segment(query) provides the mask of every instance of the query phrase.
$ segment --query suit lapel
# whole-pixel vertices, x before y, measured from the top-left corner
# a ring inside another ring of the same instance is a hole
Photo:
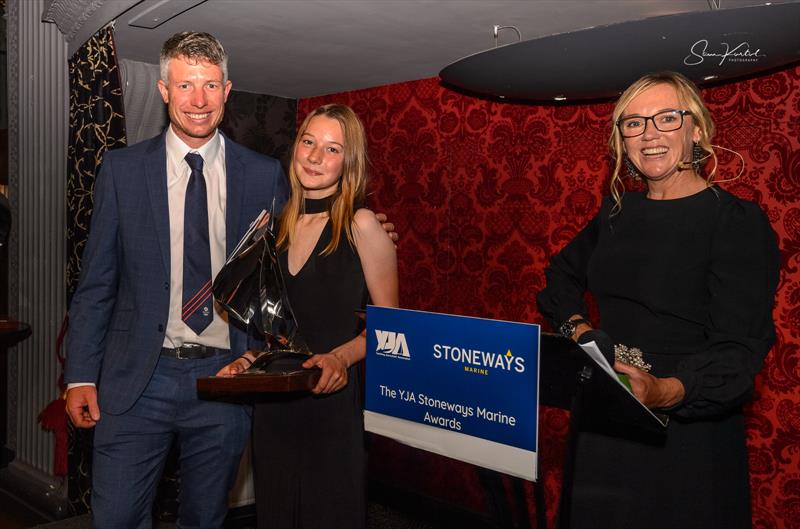
[[[226,225],[226,259],[232,252],[244,231],[240,226],[242,220],[243,202],[247,191],[246,186],[245,168],[239,157],[239,146],[223,135],[225,143],[226,191],[225,221]],[[231,349],[238,355],[247,349],[246,336],[241,332],[235,332],[235,325],[229,325],[229,336]]]
[[[238,146],[225,136],[226,193],[226,257],[232,252],[244,231],[241,226],[243,207],[243,202],[246,192],[245,168],[239,157]]]
[[[149,196],[156,231],[164,267],[168,277],[170,270],[170,229],[167,183],[165,133],[158,137],[153,139],[145,157],[145,181]]]

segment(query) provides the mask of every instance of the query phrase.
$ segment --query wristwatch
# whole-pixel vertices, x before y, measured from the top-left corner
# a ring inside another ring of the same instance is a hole
[[[583,324],[591,325],[591,322],[583,318],[575,318],[577,319],[568,320],[563,323],[559,328],[559,333],[566,338],[571,339],[578,325]]]

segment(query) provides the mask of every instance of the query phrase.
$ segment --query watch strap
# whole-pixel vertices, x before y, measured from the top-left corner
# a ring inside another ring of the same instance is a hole
[[[569,320],[565,321],[559,328],[559,333],[563,336],[571,339],[578,325],[585,324],[591,326],[591,322],[584,318],[576,318]]]

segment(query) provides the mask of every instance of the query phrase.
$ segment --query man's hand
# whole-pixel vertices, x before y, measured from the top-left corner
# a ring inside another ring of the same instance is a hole
[[[97,391],[95,386],[91,385],[79,386],[68,390],[66,396],[66,410],[73,424],[79,428],[93,428],[100,419],[100,412],[97,400]]]
[[[399,239],[399,236],[397,232],[395,232],[395,227],[393,223],[389,222],[386,215],[382,213],[376,213],[376,217],[385,231],[392,241],[396,243]]]
[[[252,365],[253,361],[249,355],[245,354],[237,358],[232,362],[220,369],[215,376],[220,377],[232,377],[244,372]]]

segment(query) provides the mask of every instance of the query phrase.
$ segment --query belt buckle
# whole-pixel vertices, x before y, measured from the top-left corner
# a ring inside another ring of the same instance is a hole
[[[177,348],[176,347],[177,351],[176,358],[182,360],[188,360],[193,358],[190,356],[183,356],[183,352],[186,348],[183,346],[181,346]]]

